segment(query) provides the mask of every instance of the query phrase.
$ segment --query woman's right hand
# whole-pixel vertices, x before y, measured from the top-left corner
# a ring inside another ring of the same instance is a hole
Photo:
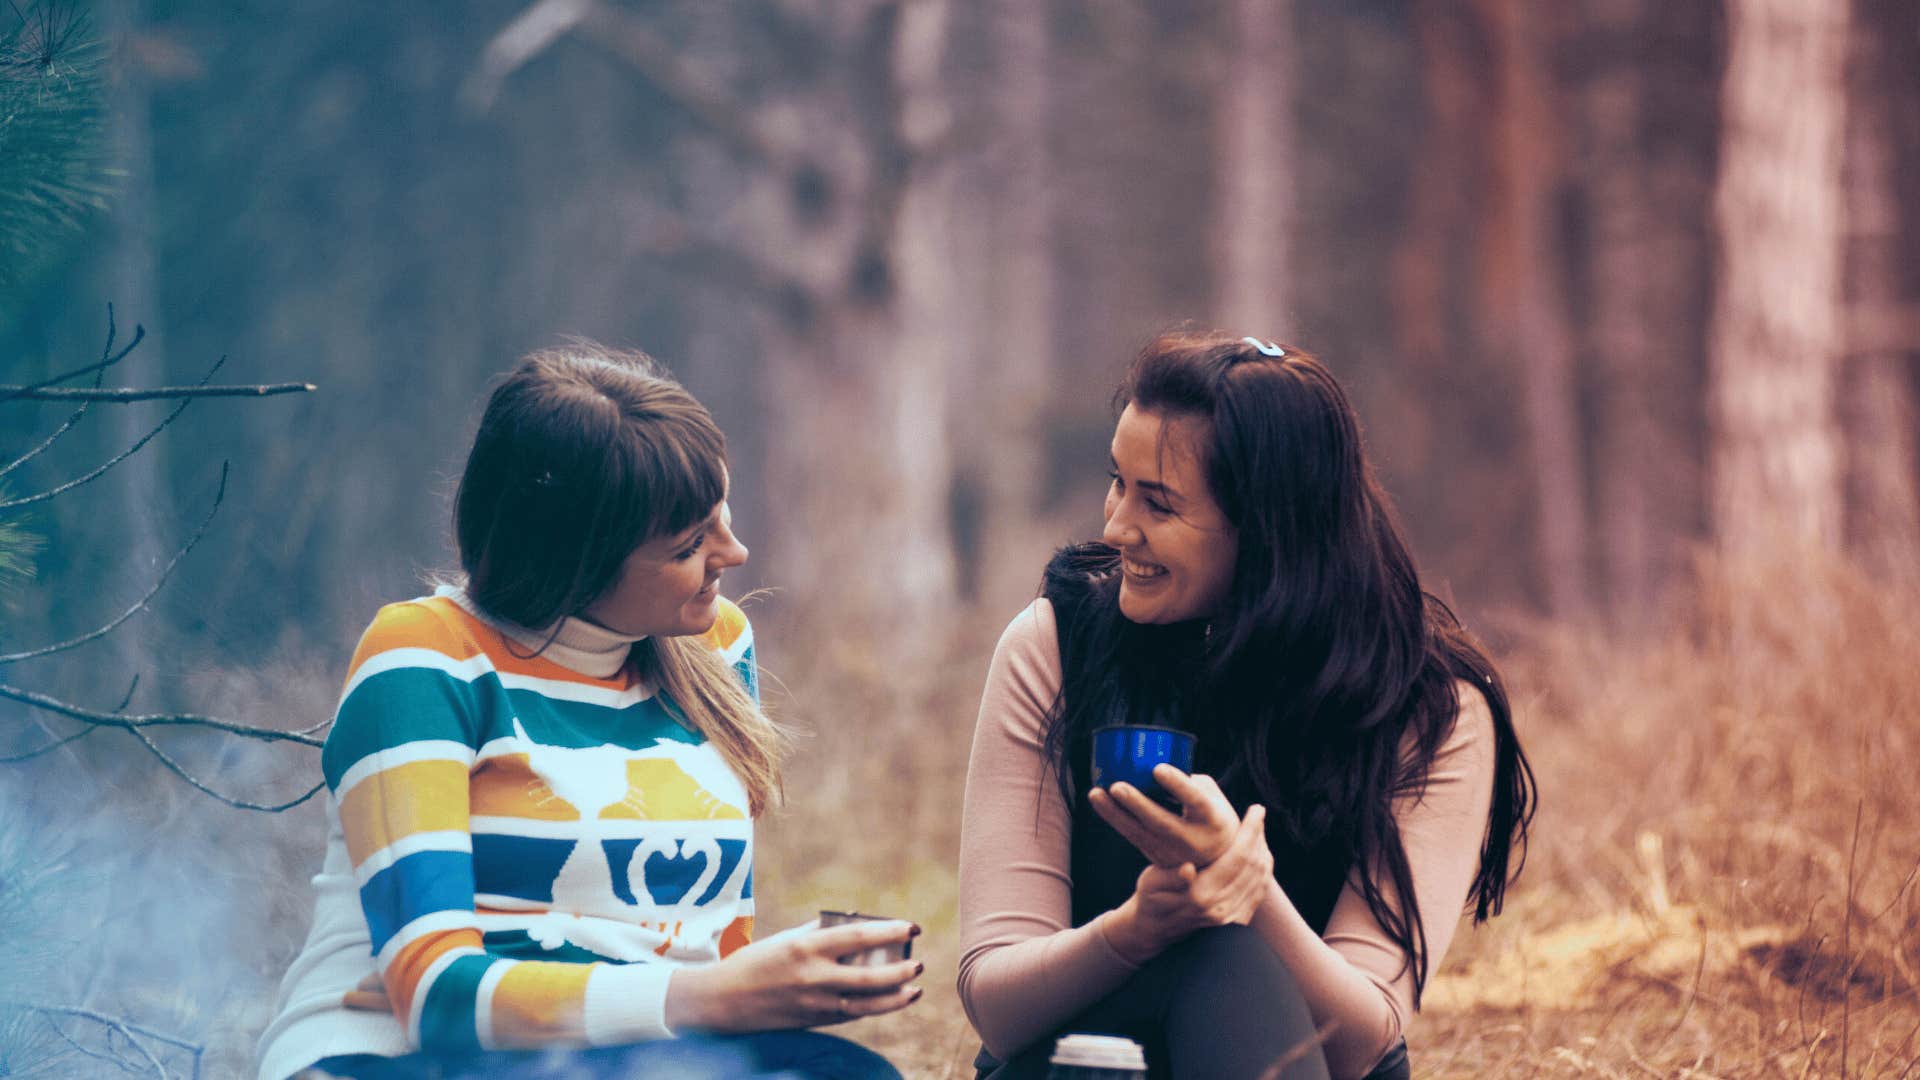
[[[673,972],[666,1001],[666,1022],[669,1029],[731,1033],[822,1026],[894,1011],[916,1002],[923,991],[908,984],[925,970],[921,963],[911,960],[871,966],[842,965],[838,958],[908,941],[919,929],[904,921],[869,921],[779,935],[744,946],[717,963],[681,968]]]
[[[1107,935],[1116,950],[1132,963],[1143,963],[1194,932],[1209,927],[1249,923],[1272,881],[1273,860],[1264,835],[1264,808],[1256,804],[1244,815],[1227,850],[1207,866],[1197,868],[1190,862],[1171,867],[1150,864],[1138,877],[1133,895],[1108,915]]]

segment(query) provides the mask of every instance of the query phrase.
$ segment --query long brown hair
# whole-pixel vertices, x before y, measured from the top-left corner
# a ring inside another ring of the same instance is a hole
[[[1180,331],[1161,334],[1141,351],[1116,394],[1115,406],[1204,421],[1203,451],[1208,488],[1239,536],[1238,554],[1225,605],[1192,640],[1201,654],[1191,687],[1199,716],[1217,718],[1202,744],[1230,797],[1267,805],[1269,843],[1327,852],[1347,867],[1374,917],[1403,950],[1413,975],[1416,1006],[1429,976],[1426,936],[1394,805],[1423,792],[1437,753],[1461,715],[1460,680],[1484,697],[1493,723],[1494,792],[1468,901],[1477,922],[1499,912],[1507,885],[1522,863],[1536,796],[1532,774],[1515,732],[1504,684],[1491,659],[1440,600],[1425,591],[1386,495],[1365,453],[1357,415],[1328,367],[1304,351],[1219,333]],[[1099,580],[1091,634],[1109,664],[1139,668],[1120,642],[1168,653],[1179,628],[1129,627],[1117,607],[1117,551],[1089,544],[1077,552],[1079,575]],[[1046,739],[1057,762],[1076,738],[1102,721],[1099,703],[1058,700]]]
[[[623,561],[638,545],[686,529],[707,516],[725,495],[725,439],[707,410],[646,354],[576,341],[565,347],[538,351],[526,357],[493,389],[455,496],[455,534],[468,595],[479,608],[497,618],[540,632],[580,613],[616,583]],[[779,801],[784,733],[768,720],[718,653],[696,636],[653,636],[635,646],[632,661],[640,675],[678,709],[688,726],[708,739],[741,777],[755,815]]]

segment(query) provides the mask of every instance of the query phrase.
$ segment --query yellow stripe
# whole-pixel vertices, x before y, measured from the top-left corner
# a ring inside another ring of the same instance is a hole
[[[745,615],[731,600],[721,597],[718,604],[718,616],[714,624],[702,637],[714,650],[723,652],[734,644],[744,631],[748,623]]]
[[[424,832],[465,831],[469,826],[469,776],[467,766],[457,761],[427,760],[406,763],[377,773],[352,787],[340,803],[340,817],[351,861],[357,866],[368,856],[408,836]]]
[[[515,963],[504,972],[495,989],[492,1000],[492,1030],[495,1043],[501,1046],[522,1046],[582,1041],[584,1036],[584,1006],[587,983],[594,966],[589,964],[535,961]]]

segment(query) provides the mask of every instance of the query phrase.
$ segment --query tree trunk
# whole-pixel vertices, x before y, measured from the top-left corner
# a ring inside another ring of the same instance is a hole
[[[1914,110],[1920,107],[1913,65],[1920,57],[1912,39],[1911,8],[1881,0],[1856,0],[1857,20],[1852,29],[1843,177],[1846,222],[1843,255],[1849,350],[1841,371],[1840,412],[1845,441],[1846,540],[1848,549],[1870,573],[1909,576],[1920,572],[1920,453],[1915,437],[1914,366],[1920,355],[1920,333],[1905,339],[1874,332],[1873,326],[1902,322],[1893,315],[1915,302],[1913,254],[1919,221],[1900,199],[1902,143],[1913,154]]]
[[[1841,164],[1847,7],[1825,0],[1733,0],[1729,7],[1728,59],[1723,88],[1723,143],[1715,210],[1721,257],[1710,345],[1713,510],[1715,539],[1723,552],[1738,558],[1780,549],[1836,550],[1842,538],[1842,462],[1835,407],[1837,358],[1843,327],[1840,312]]]
[[[1294,194],[1290,156],[1293,146],[1293,36],[1289,20],[1292,4],[1269,0],[1232,0],[1227,9],[1226,52],[1218,103],[1214,240],[1218,325],[1237,333],[1284,339],[1292,335],[1289,282]]]
[[[769,319],[760,327],[765,376],[769,576],[817,626],[842,628],[828,638],[855,664],[864,656],[882,673],[920,671],[945,632],[957,596],[949,507],[953,473],[944,397],[960,329],[955,324],[950,176],[935,148],[946,127],[940,77],[949,13],[946,3],[869,5],[834,32],[854,46],[859,71],[823,74],[814,94],[789,118],[829,189],[821,212],[783,196],[759,199],[753,235],[763,238],[757,257],[799,288],[783,319]],[[774,176],[780,196],[795,186]]]
[[[1588,528],[1582,466],[1583,441],[1573,368],[1573,343],[1556,234],[1560,151],[1554,136],[1561,126],[1554,107],[1557,96],[1542,62],[1553,44],[1538,12],[1524,0],[1481,0],[1479,6],[1494,33],[1499,79],[1495,147],[1499,196],[1489,205],[1490,217],[1484,240],[1480,305],[1483,325],[1493,328],[1507,356],[1521,369],[1529,465],[1533,480],[1538,551],[1549,615],[1562,618],[1583,616],[1589,607]]]
[[[980,168],[965,186],[962,219],[983,222],[985,228],[957,230],[953,239],[970,253],[959,260],[973,281],[968,293],[978,314],[960,335],[971,347],[966,359],[952,368],[957,495],[955,506],[967,597],[990,612],[1009,612],[1033,596],[1047,552],[1070,536],[1071,526],[1041,504],[1046,455],[1045,411],[1052,388],[1055,286],[1050,47],[1047,6],[1022,0],[1001,0],[984,10],[988,83],[976,88],[990,104],[996,135]]]
[[[1693,147],[1706,127],[1660,106],[1662,99],[1687,100],[1705,91],[1690,64],[1647,65],[1646,42],[1664,39],[1677,52],[1700,35],[1687,35],[1649,0],[1586,0],[1583,7],[1587,77],[1578,92],[1580,150],[1574,159],[1581,172],[1587,237],[1588,318],[1582,349],[1583,390],[1591,405],[1593,506],[1605,613],[1622,630],[1640,629],[1652,615],[1656,599],[1678,576],[1699,523],[1702,467],[1695,435],[1703,421],[1698,395],[1704,371],[1700,343],[1707,250],[1699,225],[1712,175]]]

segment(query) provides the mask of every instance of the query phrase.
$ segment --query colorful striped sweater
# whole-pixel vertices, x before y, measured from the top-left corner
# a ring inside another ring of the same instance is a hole
[[[643,685],[622,661],[628,641],[568,619],[568,627],[601,635],[598,655],[559,647],[529,658],[528,635],[483,620],[456,589],[382,608],[359,644],[321,763],[328,788],[329,838],[309,940],[283,982],[280,1012],[262,1038],[260,1080],[280,1080],[330,1055],[614,1044],[670,1036],[663,1014],[669,976],[679,964],[716,960],[748,941],[752,932],[752,827],[745,788],[714,747],[676,721],[677,709]],[[707,637],[758,698],[751,628],[738,608],[723,600],[721,617]],[[366,1009],[355,988],[378,972],[391,1012]]]

